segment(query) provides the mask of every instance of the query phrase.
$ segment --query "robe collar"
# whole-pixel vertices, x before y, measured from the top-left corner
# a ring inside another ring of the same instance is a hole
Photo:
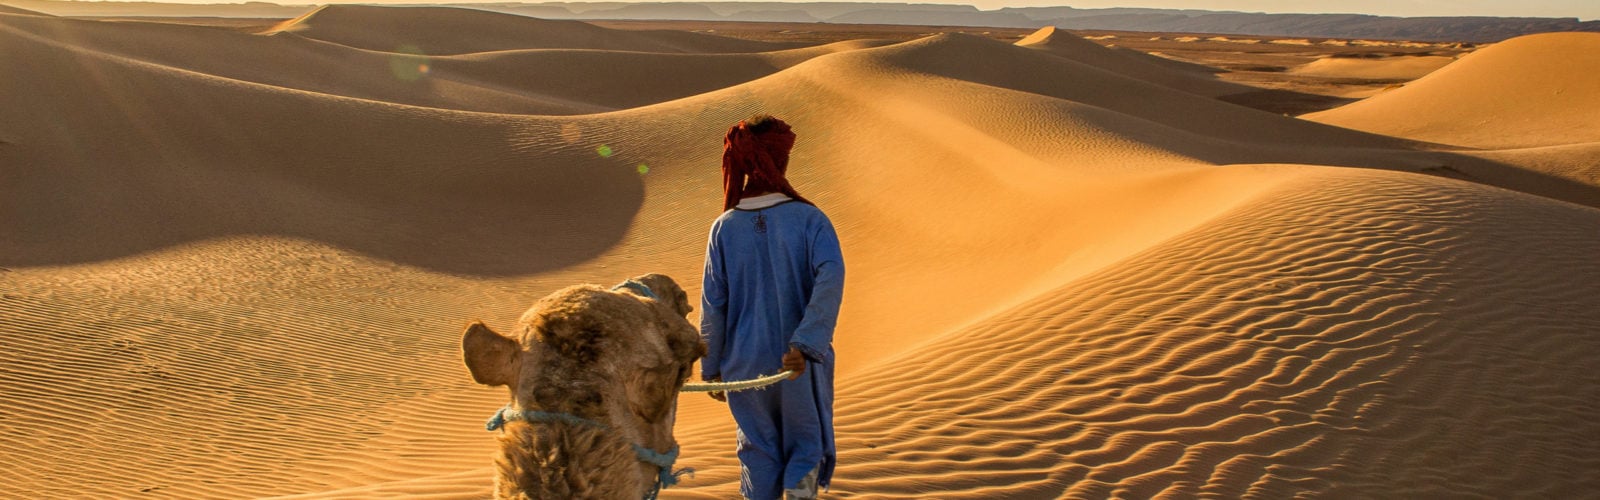
[[[742,198],[735,208],[743,210],[757,210],[770,207],[792,199],[783,193],[770,193],[764,195],[746,198]]]

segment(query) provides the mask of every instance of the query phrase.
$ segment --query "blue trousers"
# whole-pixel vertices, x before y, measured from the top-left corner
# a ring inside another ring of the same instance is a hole
[[[774,500],[782,498],[785,489],[797,488],[806,477],[817,469],[824,459],[822,430],[810,372],[796,380],[787,380],[765,389],[728,393],[728,402],[739,428],[737,439],[737,453],[741,463],[741,493],[747,498],[755,500]]]

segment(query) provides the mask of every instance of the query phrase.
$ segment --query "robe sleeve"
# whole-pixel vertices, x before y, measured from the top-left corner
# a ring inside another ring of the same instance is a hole
[[[820,216],[811,231],[810,252],[810,265],[814,280],[812,291],[800,323],[788,344],[797,348],[807,357],[816,362],[831,362],[831,345],[842,299],[845,271],[841,248],[835,231],[830,221],[824,216]]]
[[[703,380],[710,380],[721,375],[721,362],[725,344],[728,288],[720,247],[718,243],[720,224],[713,224],[708,240],[702,284],[701,331],[702,340],[706,343],[707,352],[701,361],[701,375]]]

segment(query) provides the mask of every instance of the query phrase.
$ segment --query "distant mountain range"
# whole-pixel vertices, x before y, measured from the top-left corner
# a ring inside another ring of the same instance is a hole
[[[968,5],[849,2],[681,2],[657,3],[598,2],[497,3],[441,4],[556,19],[621,20],[683,20],[840,23],[1035,28],[1050,25],[1068,29],[1231,34],[1303,37],[1397,39],[1427,41],[1491,42],[1532,33],[1566,31],[1600,32],[1600,21],[1581,21],[1576,18],[1421,17],[1404,18],[1354,14],[1276,14],[1178,9],[1127,8],[1083,9],[1068,7],[1025,7],[984,11]],[[34,0],[0,0],[4,4],[35,11],[68,16],[151,16],[293,17],[308,11],[313,5],[283,5],[261,2],[237,4],[180,4],[149,2]]]

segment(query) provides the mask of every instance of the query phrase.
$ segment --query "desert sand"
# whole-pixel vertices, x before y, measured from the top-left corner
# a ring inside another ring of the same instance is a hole
[[[635,31],[466,10],[332,6],[256,31],[183,24],[58,18],[5,8],[0,17],[0,274],[0,484],[16,497],[372,497],[481,498],[490,494],[492,437],[482,426],[507,395],[472,383],[459,357],[459,332],[473,319],[508,326],[536,299],[573,283],[611,284],[648,271],[671,275],[697,297],[705,232],[720,207],[720,139],[727,126],[757,111],[782,116],[800,134],[790,173],[799,191],[828,211],[840,233],[850,273],[837,336],[839,467],[829,498],[1582,497],[1600,490],[1600,371],[1600,163],[1598,35],[1539,34],[1486,47],[1396,89],[1303,119],[1229,103],[1228,96],[1258,90],[1200,67],[1047,29],[1011,43],[965,33],[817,44],[734,39],[689,32]],[[664,494],[675,499],[737,496],[733,423],[721,404],[686,394],[678,410],[679,463],[698,472]]]
[[[1453,62],[1454,58],[1442,56],[1420,56],[1406,58],[1370,59],[1339,57],[1323,58],[1292,69],[1295,74],[1337,78],[1361,78],[1365,79],[1411,81],[1426,75]]]
[[[1600,65],[1600,33],[1555,33],[1517,38],[1476,51],[1400,89],[1337,109],[1308,115],[1308,119],[1343,127],[1445,144],[1488,149],[1509,149],[1600,142],[1600,75],[1591,70]]]

